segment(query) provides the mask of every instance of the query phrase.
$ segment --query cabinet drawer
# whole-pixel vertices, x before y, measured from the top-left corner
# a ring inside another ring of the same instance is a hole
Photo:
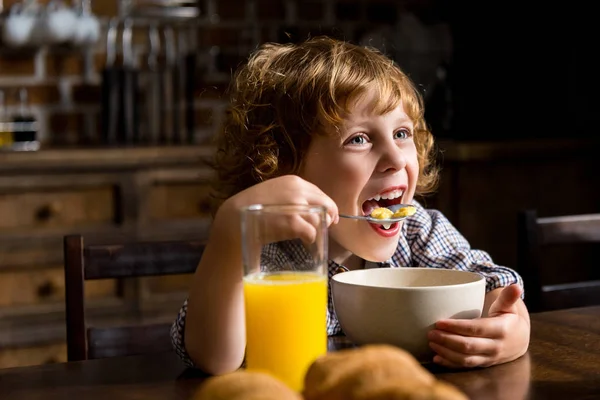
[[[149,218],[153,220],[163,220],[193,218],[208,218],[210,215],[210,201],[209,194],[211,189],[209,184],[204,182],[195,182],[193,183],[171,183],[157,184],[152,186],[149,192],[148,204]]]
[[[62,267],[36,270],[30,270],[23,272],[4,272],[0,274],[0,307],[28,305],[34,305],[42,303],[59,301],[64,300],[65,294],[64,271]],[[116,296],[117,290],[117,280],[95,280],[85,282],[85,290],[86,298],[95,298]]]
[[[0,193],[0,230],[16,230],[64,227],[108,225],[115,222],[117,214],[116,205],[116,185],[103,185],[94,187],[44,190],[43,188],[21,193]]]
[[[0,368],[18,367],[45,364],[61,362],[67,362],[67,348],[66,343],[57,343],[48,345],[32,347],[0,349]]]

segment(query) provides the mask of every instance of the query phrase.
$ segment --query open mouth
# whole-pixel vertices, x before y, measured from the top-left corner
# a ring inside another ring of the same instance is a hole
[[[394,190],[379,194],[365,201],[362,206],[363,215],[367,216],[370,215],[373,210],[380,207],[387,207],[393,205],[400,204],[403,193],[404,195],[404,190]],[[398,223],[394,223],[392,224],[380,224],[383,229],[388,229]]]

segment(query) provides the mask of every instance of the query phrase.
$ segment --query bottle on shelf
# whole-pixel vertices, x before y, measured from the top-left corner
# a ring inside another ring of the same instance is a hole
[[[38,123],[36,117],[31,111],[29,106],[27,89],[21,88],[19,91],[19,110],[13,119],[14,131],[14,142],[12,146],[13,150],[24,151],[34,151],[40,149],[40,144],[37,137],[38,127]]]
[[[6,110],[5,97],[5,92],[2,90],[0,90],[0,150],[4,150],[9,149],[12,147],[14,139],[13,138],[12,124],[9,120]]]

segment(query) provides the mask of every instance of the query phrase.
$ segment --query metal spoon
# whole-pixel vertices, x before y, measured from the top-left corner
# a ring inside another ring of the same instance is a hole
[[[371,223],[381,224],[381,225],[385,224],[389,224],[401,221],[409,217],[408,216],[393,218],[386,219],[382,219],[374,218],[369,215],[365,216],[359,216],[351,215],[339,214],[340,217],[352,219],[364,220]],[[413,205],[407,204],[398,204],[385,207],[394,212],[402,208],[409,207],[414,207]]]

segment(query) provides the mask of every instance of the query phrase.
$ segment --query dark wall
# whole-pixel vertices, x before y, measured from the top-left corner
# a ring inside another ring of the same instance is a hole
[[[454,116],[451,137],[471,139],[497,139],[529,137],[534,138],[597,137],[599,119],[597,109],[598,85],[599,81],[596,63],[592,61],[598,48],[599,26],[590,3],[576,1],[565,3],[541,3],[537,5],[532,2],[504,3],[477,2],[468,7],[435,5],[444,9],[452,28],[455,47],[454,51],[452,82]]]

